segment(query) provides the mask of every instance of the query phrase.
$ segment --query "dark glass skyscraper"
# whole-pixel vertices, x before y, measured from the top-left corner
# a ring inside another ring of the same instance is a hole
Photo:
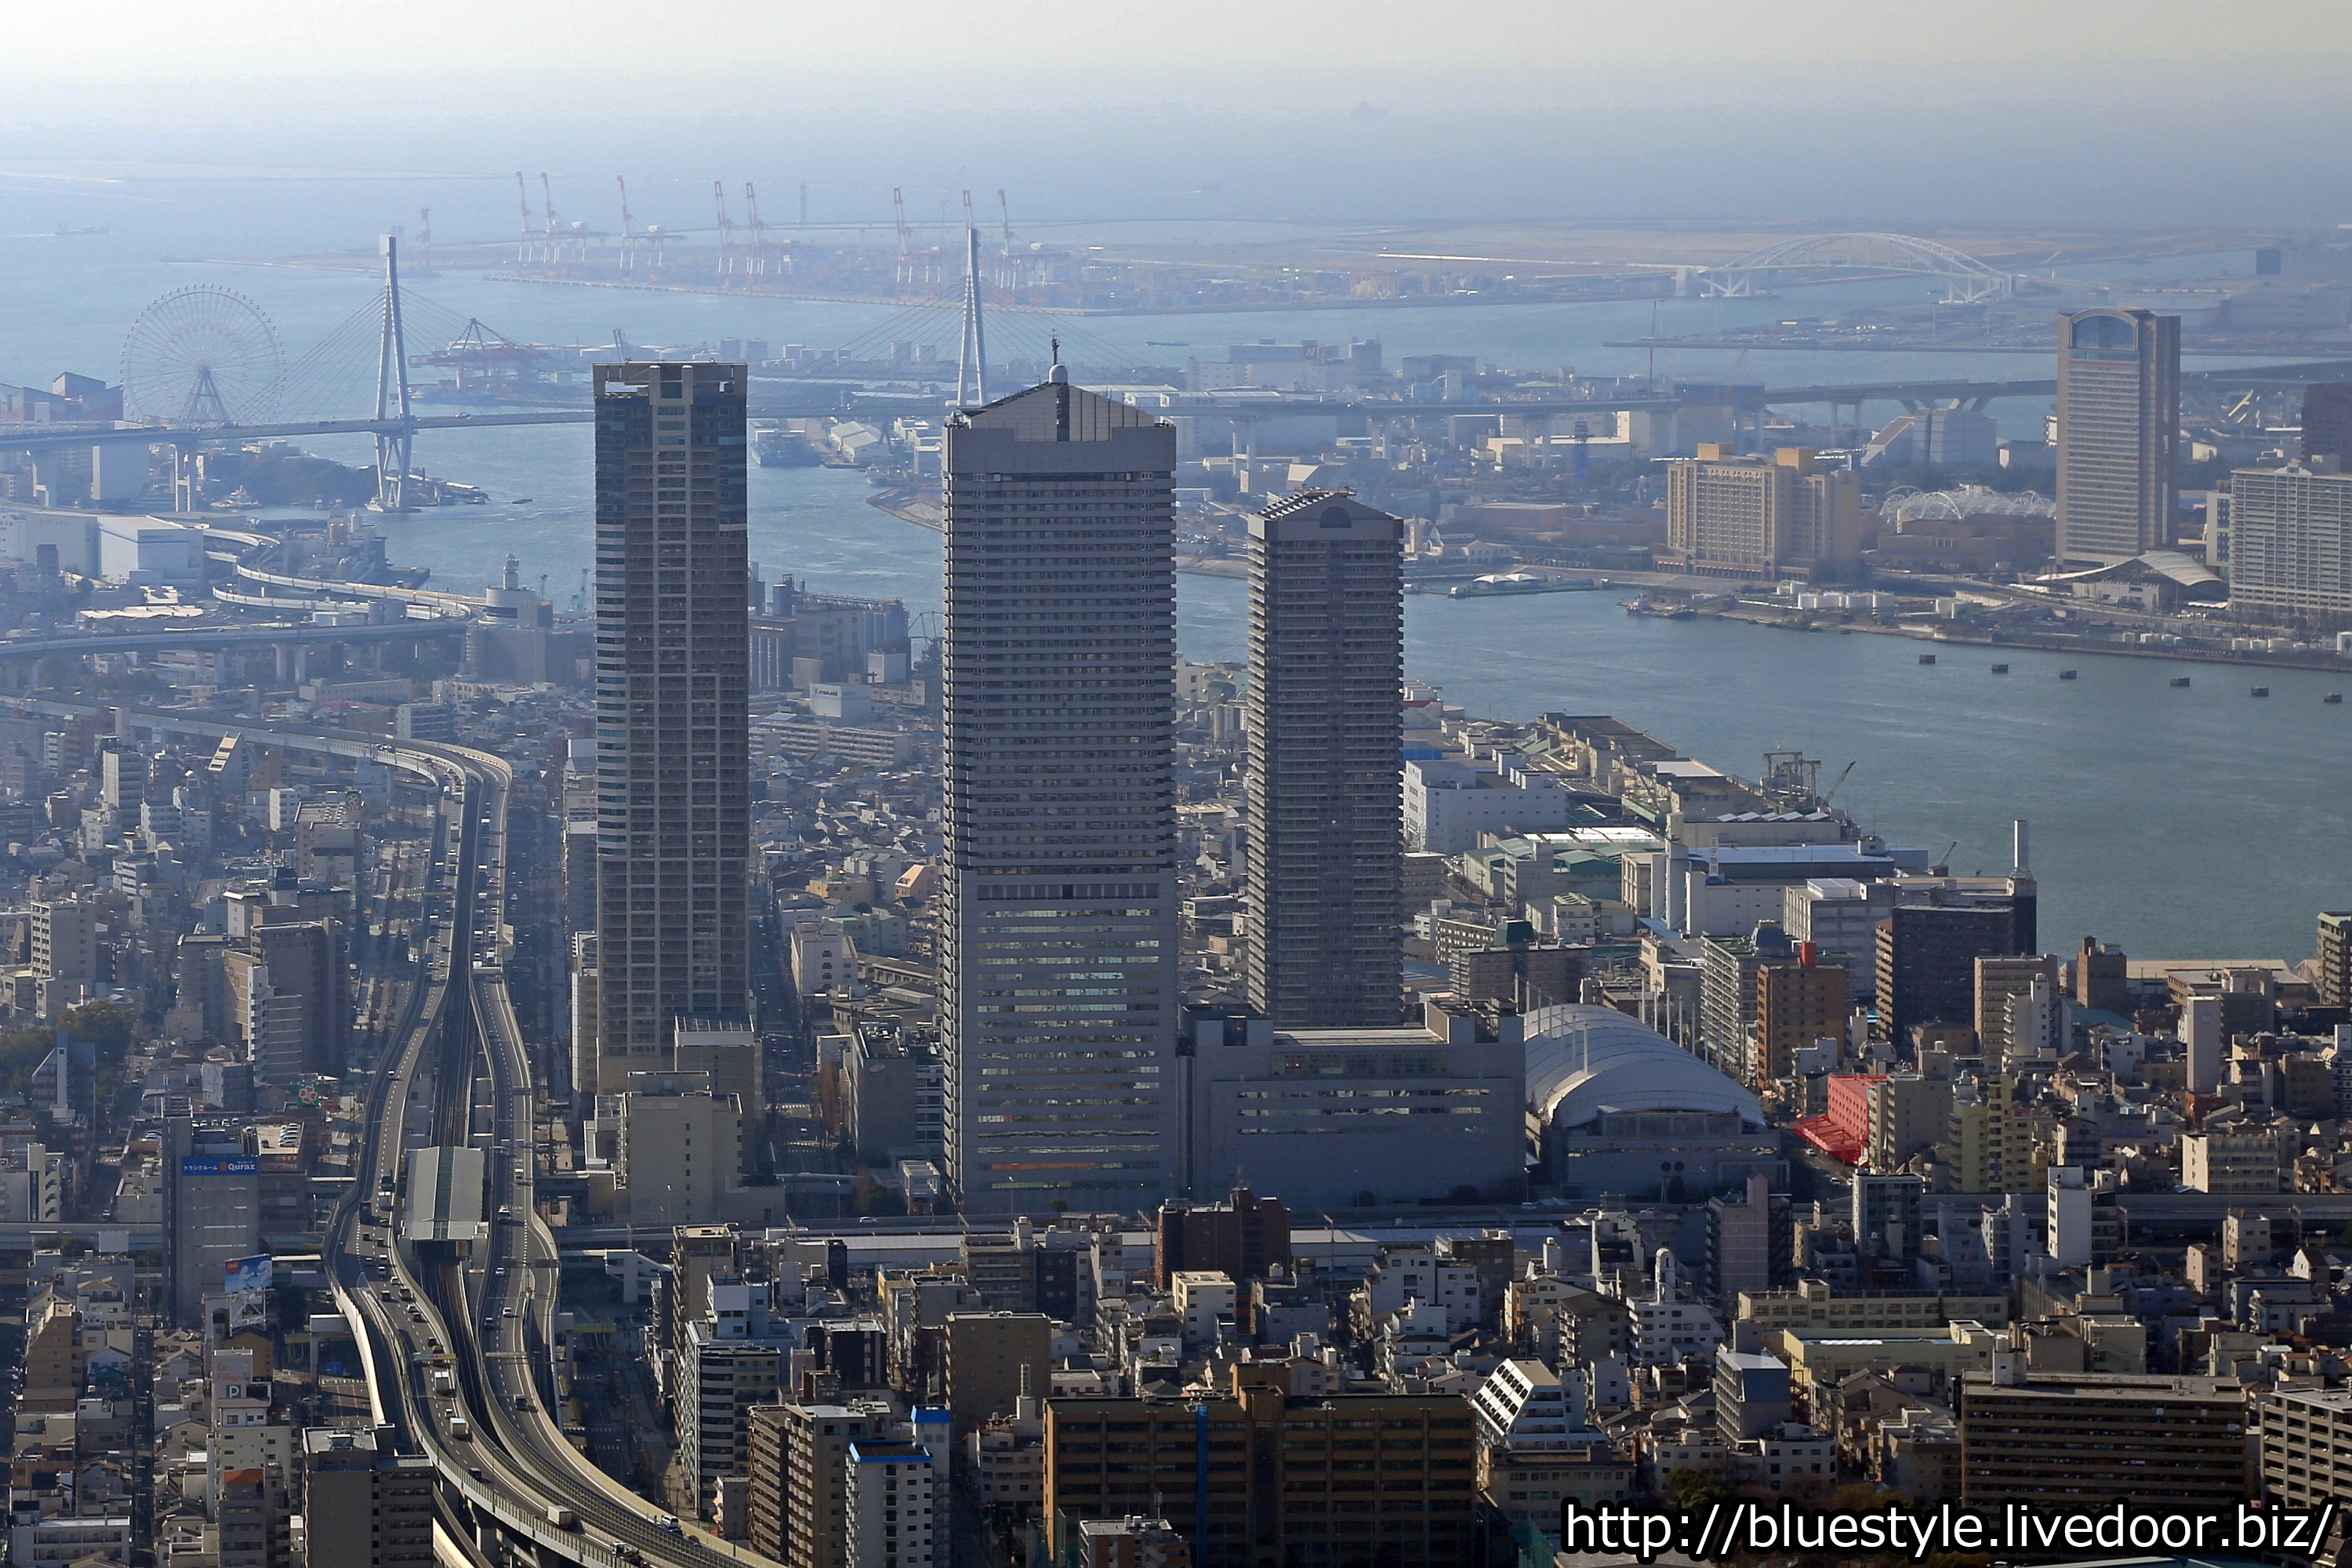
[[[740,1016],[748,1000],[746,881],[749,849],[745,365],[722,363],[630,363],[596,365],[596,682],[598,806],[596,1085],[575,1085],[576,1092],[621,1093],[629,1072],[667,1069],[676,1018]]]

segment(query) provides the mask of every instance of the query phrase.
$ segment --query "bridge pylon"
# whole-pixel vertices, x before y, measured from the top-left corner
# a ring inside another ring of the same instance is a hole
[[[409,510],[407,489],[415,427],[406,368],[396,237],[388,234],[381,239],[384,282],[380,329],[375,418],[392,426],[376,433],[376,495],[370,507],[387,513]]]
[[[978,229],[967,224],[967,254],[955,408],[974,409],[988,403]]]

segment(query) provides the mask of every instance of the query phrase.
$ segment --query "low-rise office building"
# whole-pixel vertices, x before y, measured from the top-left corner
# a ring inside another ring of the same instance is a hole
[[[1202,1016],[1194,1021],[1192,1053],[1180,1059],[1180,1072],[1189,1074],[1188,1168],[1194,1189],[1218,1185],[1241,1170],[1257,1189],[1279,1194],[1294,1209],[1353,1206],[1369,1192],[1374,1202],[1408,1204],[1471,1188],[1486,1198],[1519,1195],[1525,1164],[1523,1104],[1526,1058],[1516,1016],[1486,1022],[1473,1013],[1429,1005],[1420,1027],[1275,1030],[1263,1020]]]

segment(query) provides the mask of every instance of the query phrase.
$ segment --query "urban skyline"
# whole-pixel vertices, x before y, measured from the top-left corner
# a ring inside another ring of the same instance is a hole
[[[199,27],[131,1],[17,29],[0,188],[0,1257],[14,1563],[53,1568],[1557,1568],[1668,1546],[1701,1560],[1895,1559],[2343,1568],[2352,1408],[2352,257],[2347,18],[2310,0],[2220,20],[2169,0],[1881,16],[1706,0],[1675,16],[1486,0],[1439,20],[1402,5],[970,15],[929,0],[856,13],[400,4],[326,33],[269,0],[228,0]]]

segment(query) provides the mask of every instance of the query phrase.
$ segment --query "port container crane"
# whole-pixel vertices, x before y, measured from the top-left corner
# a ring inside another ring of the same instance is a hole
[[[903,294],[913,281],[913,263],[910,229],[906,219],[902,188],[894,186],[892,194],[898,244],[898,261],[895,279],[896,288]]]
[[[744,186],[749,236],[749,269],[753,278],[761,283],[764,283],[767,272],[767,242],[764,226],[759,213],[755,184],[748,180]]]
[[[736,275],[737,266],[732,222],[727,207],[722,182],[714,179],[713,188],[718,232],[718,246],[716,266],[718,279],[723,285]]]
[[[1013,258],[1014,241],[1009,216],[1009,205],[1005,191],[1000,187],[996,194],[999,199],[1003,242],[1003,259],[1001,275],[997,280],[1000,289],[1010,290],[1015,287],[1017,282],[1016,266]]]
[[[636,254],[639,247],[633,219],[629,207],[625,176],[616,175],[616,184],[619,194],[622,229],[621,241],[622,268],[625,274],[634,272]]]
[[[532,216],[528,201],[527,185],[523,173],[517,171],[515,176],[518,186],[520,217],[516,263],[519,267],[529,266],[530,259]]]
[[[562,258],[562,231],[551,200],[551,183],[549,175],[544,170],[541,174],[545,237],[541,261],[551,270]]]

